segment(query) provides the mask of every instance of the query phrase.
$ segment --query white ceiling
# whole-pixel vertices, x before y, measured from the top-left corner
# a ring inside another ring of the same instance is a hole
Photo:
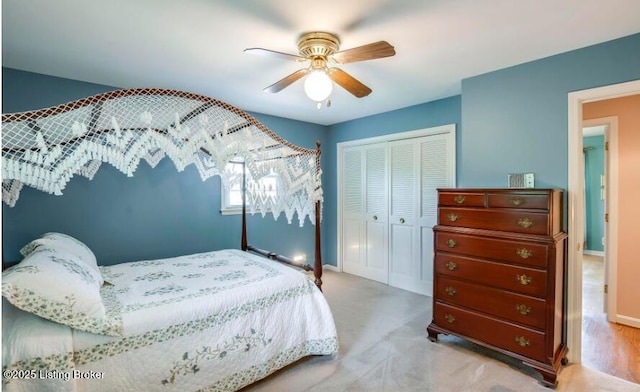
[[[2,64],[6,67],[118,87],[156,87],[177,89],[211,96],[246,110],[327,125],[460,94],[461,79],[640,32],[640,0],[252,0],[107,0],[2,0]],[[298,69],[302,65],[274,58],[255,56],[243,53],[244,48],[259,47],[295,54],[298,34],[309,31],[325,31],[338,34],[342,50],[384,39],[396,47],[395,57],[342,65],[343,69],[374,90],[370,96],[358,100],[336,85],[331,97],[332,107],[319,110],[304,94],[301,80],[277,94],[264,93],[262,89]]]

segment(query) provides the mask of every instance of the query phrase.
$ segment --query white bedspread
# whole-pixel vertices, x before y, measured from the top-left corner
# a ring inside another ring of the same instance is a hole
[[[14,308],[3,302],[3,370],[14,378],[3,380],[5,391],[54,391],[220,391],[237,390],[305,356],[336,354],[338,346],[335,324],[325,298],[306,275],[288,267],[239,250],[225,250],[166,259],[135,262],[100,268],[105,280],[111,284],[103,287],[102,293],[109,317],[122,325],[123,337],[112,337],[87,333],[45,320]],[[35,375],[35,380],[24,380],[25,375]]]

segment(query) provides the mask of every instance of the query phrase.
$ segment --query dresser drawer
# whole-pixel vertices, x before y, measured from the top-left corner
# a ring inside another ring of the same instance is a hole
[[[470,235],[440,232],[436,232],[435,242],[437,251],[447,252],[478,257],[543,268],[547,268],[548,249],[548,245],[482,237]]]
[[[448,278],[440,277],[436,282],[434,295],[437,300],[475,310],[539,329],[544,329],[546,323],[545,308],[546,303],[544,300],[488,287]]]
[[[502,321],[487,315],[462,309],[435,301],[434,318],[436,324],[455,333],[513,352],[524,356],[542,361],[547,361],[544,347],[545,333]]]
[[[488,208],[505,208],[528,209],[532,209],[549,210],[549,194],[513,194],[489,193],[487,197],[488,201]]]
[[[473,209],[442,207],[437,210],[439,210],[438,223],[442,225],[460,227],[484,229],[513,232],[529,234],[550,235],[549,218],[548,214],[542,213],[515,211],[492,209]]]
[[[435,257],[435,268],[436,274],[467,280],[471,282],[508,290],[536,297],[545,298],[547,294],[547,274],[545,271],[500,263],[491,262],[449,254],[437,253]]]
[[[438,204],[448,206],[476,207],[484,207],[486,198],[485,193],[468,193],[446,192],[440,192],[438,198]]]

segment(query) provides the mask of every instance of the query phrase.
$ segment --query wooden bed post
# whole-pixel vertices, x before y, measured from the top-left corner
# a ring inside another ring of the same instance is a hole
[[[322,280],[321,280],[323,269],[321,253],[321,202],[316,200],[315,207],[315,252],[314,269],[315,283],[318,288],[322,291]],[[316,160],[317,172],[320,173],[320,157],[321,153],[320,146],[321,144],[319,140],[316,143]]]
[[[323,267],[321,255],[321,233],[320,220],[321,208],[320,201],[316,201],[315,208],[315,251],[314,270],[315,282],[316,286],[322,291],[322,283],[321,276],[322,278]]]
[[[242,227],[241,246],[241,250],[247,251],[248,247],[247,233],[246,214],[246,168],[245,166],[246,164],[243,160],[242,170],[243,168],[242,181]]]

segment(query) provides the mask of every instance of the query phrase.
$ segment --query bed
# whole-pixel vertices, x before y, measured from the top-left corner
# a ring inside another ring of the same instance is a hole
[[[334,355],[337,351],[338,345],[333,318],[322,293],[307,276],[291,268],[240,250],[224,250],[166,259],[141,261],[99,268],[106,282],[100,289],[107,317],[105,321],[113,336],[89,332],[45,319],[17,308],[5,300],[3,304],[3,389],[9,391],[37,390],[86,391],[140,390],[151,391],[220,391],[237,390],[272,373],[282,367],[308,355]],[[62,257],[60,253],[45,251],[36,256],[43,258]]]
[[[201,391],[232,391],[244,387],[307,355],[336,355],[339,346],[334,321],[321,289],[320,221],[322,194],[320,183],[319,142],[314,150],[291,145],[241,110],[211,98],[170,90],[133,89],[117,91],[34,112],[3,114],[3,202],[14,206],[24,185],[59,195],[68,181],[77,173],[91,179],[103,161],[131,176],[142,159],[153,165],[167,155],[179,170],[194,163],[203,179],[213,175],[221,175],[223,187],[241,181],[243,192],[242,235],[239,249],[227,249],[163,259],[147,260],[99,267],[95,255],[82,241],[63,233],[49,232],[22,247],[23,261],[6,269],[4,261],[2,287],[3,389],[9,391],[111,391],[116,390]],[[250,245],[247,239],[246,212],[284,214],[290,223],[296,213],[301,226],[307,218],[316,226],[315,261],[311,266]],[[246,167],[240,178],[221,169],[230,158],[241,156]],[[277,198],[260,186],[260,177],[276,172],[279,178]]]

